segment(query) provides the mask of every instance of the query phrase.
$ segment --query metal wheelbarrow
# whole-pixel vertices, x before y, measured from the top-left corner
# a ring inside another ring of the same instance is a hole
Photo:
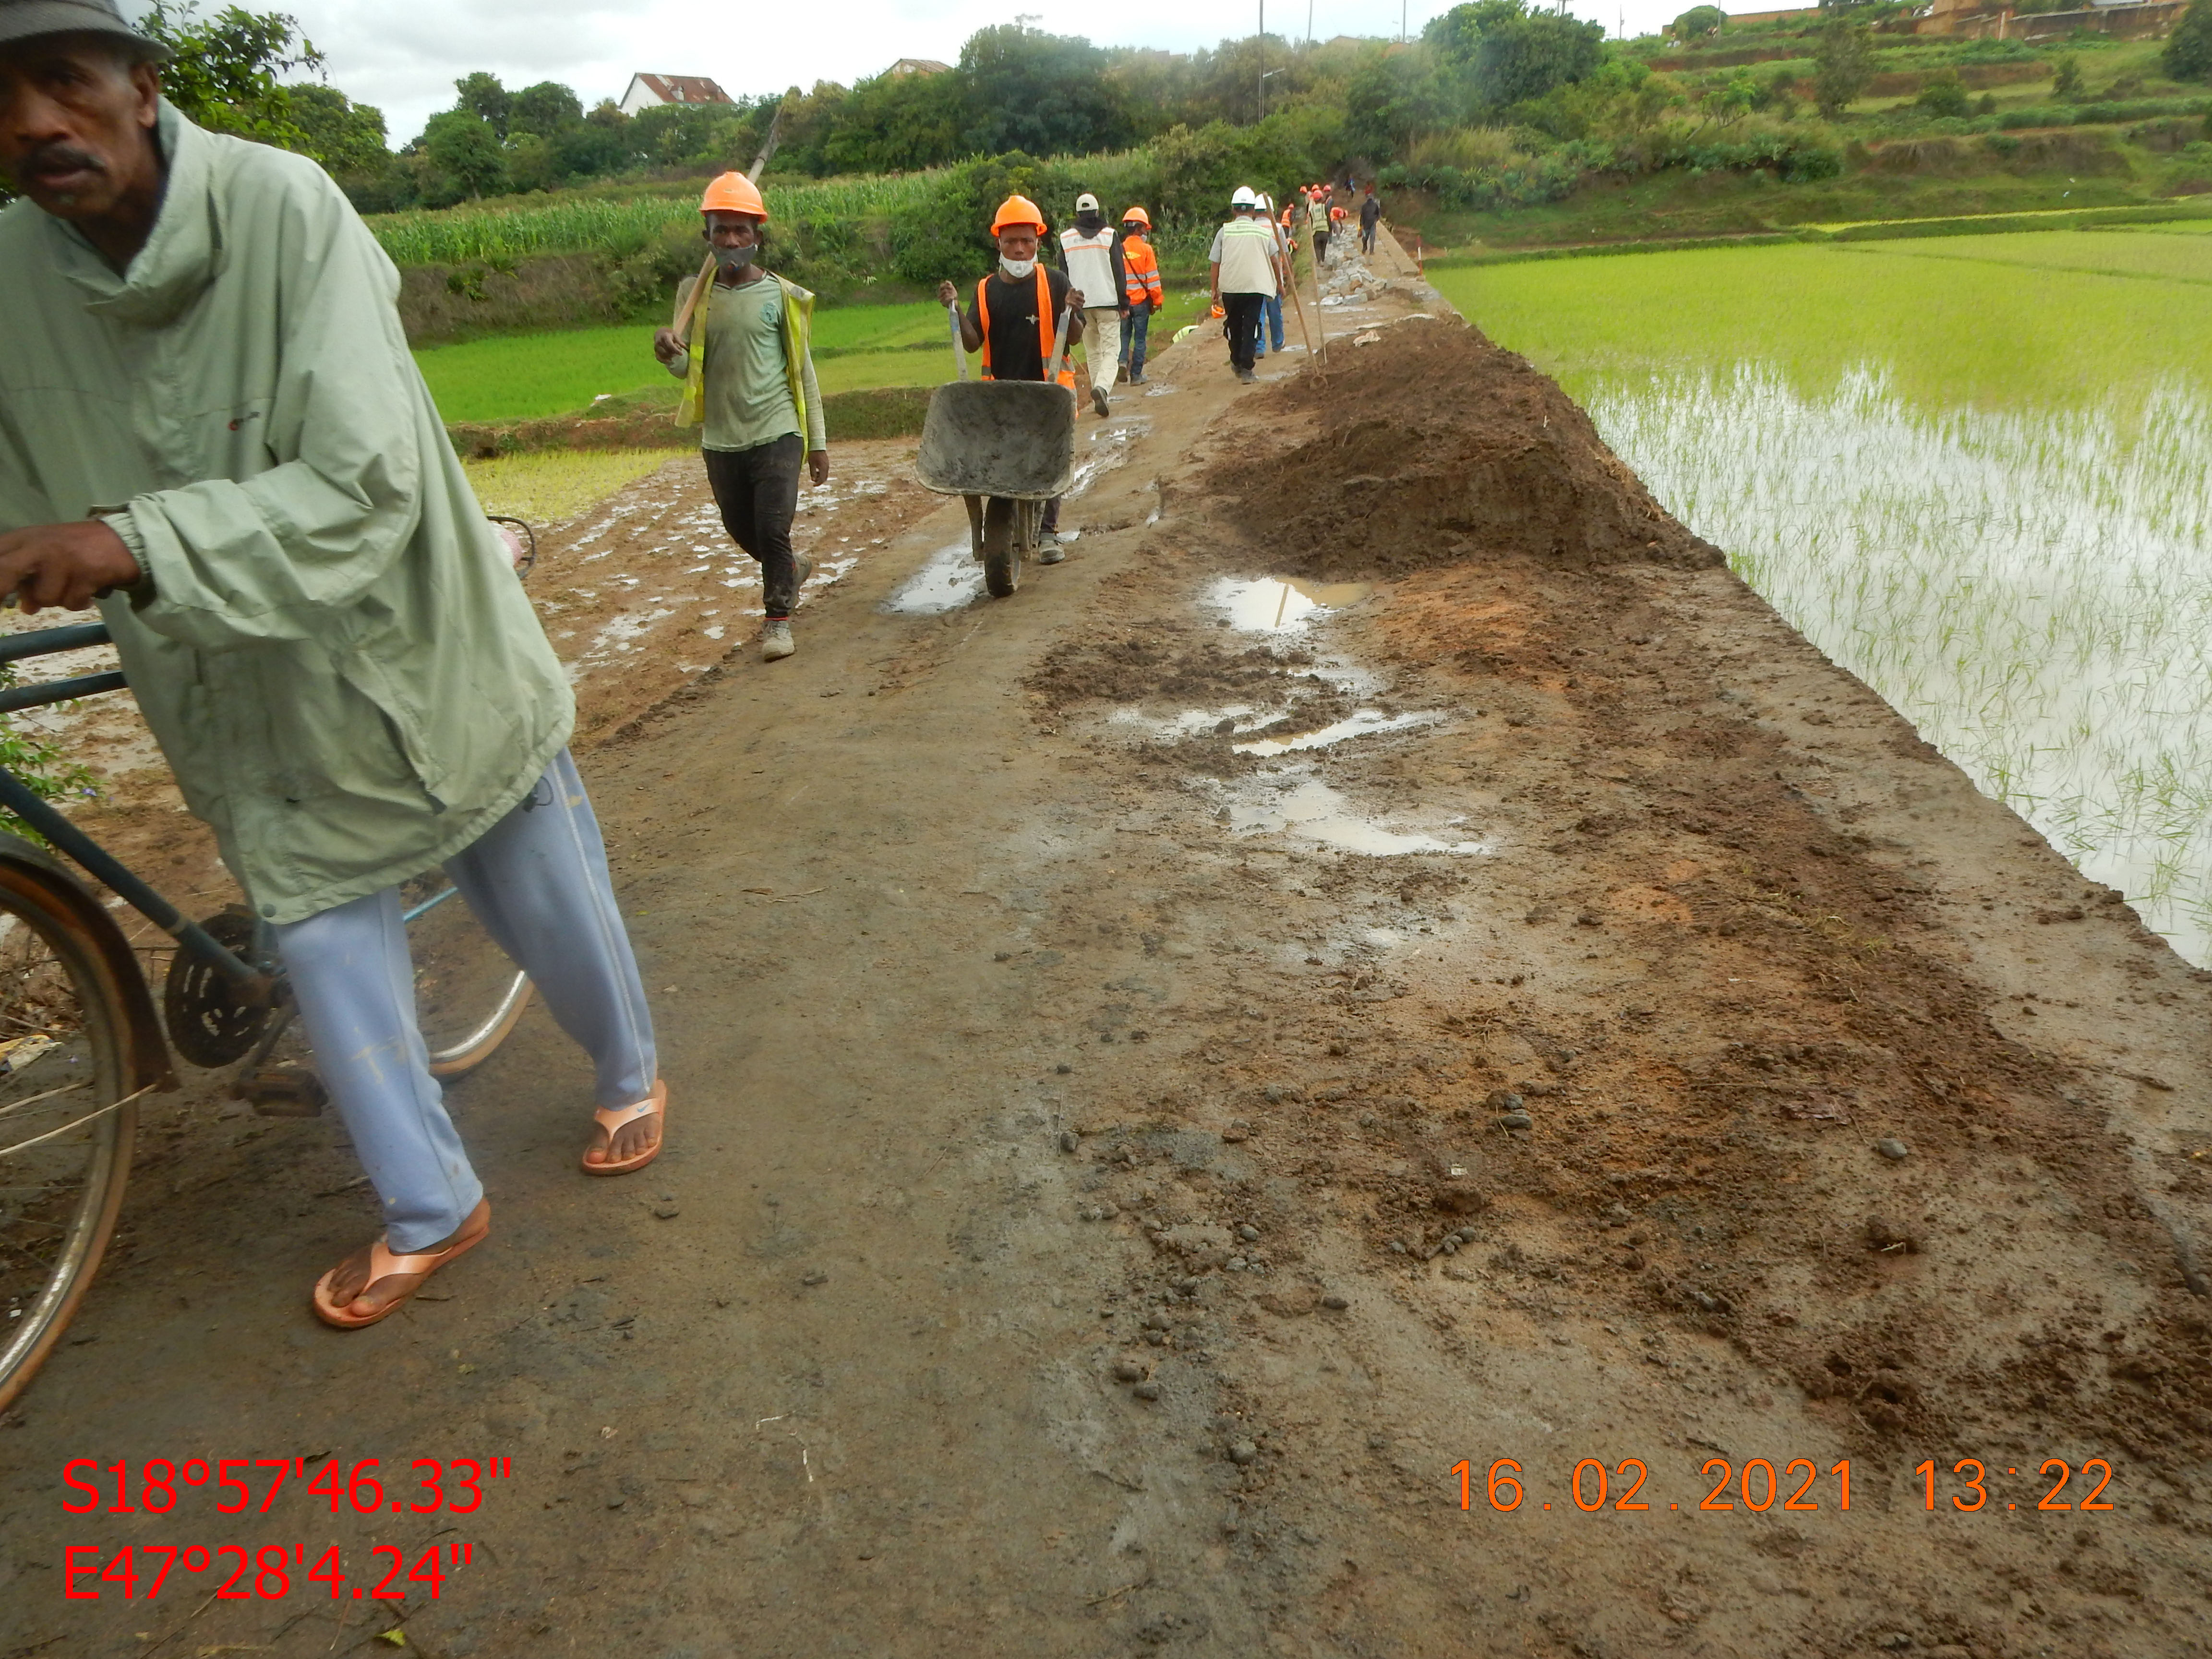
[[[915,470],[921,483],[933,493],[963,495],[969,515],[973,551],[984,566],[986,586],[992,597],[1006,598],[1018,588],[1022,563],[1037,552],[1044,504],[1070,489],[1073,473],[1076,412],[1074,393],[1057,380],[1066,348],[1070,318],[1064,313],[1058,324],[1049,378],[1043,381],[969,380],[956,307],[949,307],[960,380],[935,388],[927,409]]]

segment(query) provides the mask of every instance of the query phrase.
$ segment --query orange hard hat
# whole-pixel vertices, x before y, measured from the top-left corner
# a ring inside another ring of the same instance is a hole
[[[1152,225],[1147,211],[1141,205],[1134,205],[1126,210],[1121,216],[1122,222],[1139,222],[1148,228]]]
[[[994,235],[1010,226],[1029,225],[1034,227],[1042,236],[1046,229],[1043,216],[1034,203],[1019,194],[1008,197],[998,208],[990,228]]]
[[[700,210],[702,214],[721,211],[746,215],[765,223],[769,216],[763,199],[752,180],[741,173],[731,170],[712,179],[702,198]]]

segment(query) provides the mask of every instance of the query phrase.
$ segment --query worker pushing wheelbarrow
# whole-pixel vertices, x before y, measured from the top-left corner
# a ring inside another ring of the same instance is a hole
[[[968,507],[974,551],[984,565],[987,590],[995,598],[1015,592],[1025,558],[1052,565],[1065,558],[1056,532],[1060,499],[1073,480],[1076,409],[1074,374],[1066,362],[1071,318],[1080,314],[1085,295],[1037,258],[1044,220],[1033,203],[1017,195],[1001,204],[991,226],[1000,247],[999,270],[979,281],[972,308],[962,314],[954,283],[941,283],[938,295],[950,314],[960,379],[937,388],[931,398],[916,463],[919,481],[935,493],[963,495]],[[967,353],[981,352],[982,380],[967,379]]]

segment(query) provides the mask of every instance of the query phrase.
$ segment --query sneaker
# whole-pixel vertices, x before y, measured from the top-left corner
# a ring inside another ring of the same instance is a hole
[[[797,589],[803,588],[816,569],[814,561],[807,555],[794,553],[796,573],[794,583],[794,599]]]
[[[1037,562],[1042,565],[1056,564],[1064,561],[1066,555],[1056,532],[1046,532],[1040,534]]]
[[[771,661],[786,658],[794,653],[796,648],[790,623],[787,619],[774,619],[764,622],[760,636],[760,652],[762,661]]]
[[[1109,415],[1110,406],[1107,392],[1103,387],[1094,384],[1090,396],[1093,405],[1100,417],[1104,418]]]
[[[1132,377],[1128,365],[1125,362],[1118,366],[1115,384],[1130,384]]]
[[[1128,384],[1140,386],[1147,383],[1146,377],[1140,368],[1131,372],[1129,376]]]
[[[1256,382],[1256,375],[1253,370],[1246,368],[1239,368],[1235,371],[1237,379],[1242,383],[1253,384]]]

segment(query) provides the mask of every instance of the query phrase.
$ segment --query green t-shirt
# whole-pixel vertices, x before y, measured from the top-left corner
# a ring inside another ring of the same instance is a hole
[[[809,449],[823,448],[819,394],[810,353],[801,372],[807,409],[803,412],[794,407],[787,372],[783,292],[775,279],[766,277],[738,287],[714,286],[707,322],[708,367],[704,386],[704,448],[723,451],[750,449],[793,434],[806,433]]]

